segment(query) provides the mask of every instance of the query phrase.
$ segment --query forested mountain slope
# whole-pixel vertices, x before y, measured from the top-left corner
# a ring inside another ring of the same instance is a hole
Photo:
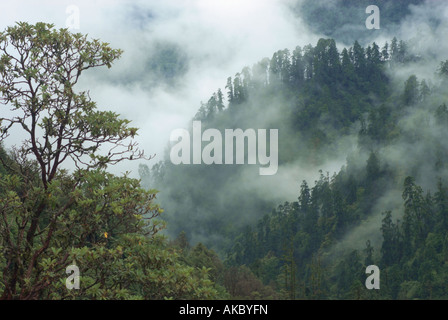
[[[446,170],[444,159],[448,149],[444,142],[447,137],[446,122],[446,62],[436,64],[410,51],[407,43],[395,38],[379,47],[375,42],[363,48],[357,41],[350,47],[339,50],[333,39],[320,39],[315,46],[281,50],[227,79],[225,90],[218,89],[200,108],[194,119],[201,121],[204,128],[279,128],[279,164],[278,177],[258,177],[258,167],[247,165],[172,165],[168,158],[151,169],[141,167],[142,179],[162,191],[160,200],[164,205],[168,222],[174,234],[182,231],[194,243],[201,241],[225,257],[227,266],[247,266],[260,281],[289,298],[413,298],[444,297],[446,293],[442,286],[446,271],[443,263],[447,255],[446,223]],[[380,292],[365,289],[365,266],[377,264],[387,277]],[[400,71],[423,64],[432,66],[437,77],[426,80],[413,74],[404,76]],[[319,171],[335,158],[343,159],[335,172]],[[303,180],[304,172],[311,169],[318,174],[314,182]],[[289,183],[292,174],[295,184]],[[288,199],[293,191],[295,198]],[[283,200],[280,194],[286,190]]]

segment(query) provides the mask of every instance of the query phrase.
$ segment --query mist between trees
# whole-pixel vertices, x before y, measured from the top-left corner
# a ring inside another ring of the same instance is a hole
[[[392,5],[376,1],[382,12],[382,30],[388,30],[388,20],[399,36],[357,37],[356,22],[344,23],[338,14],[357,11],[357,4],[335,1],[322,12],[323,1],[298,1],[303,18],[317,22],[316,16],[335,7],[331,29],[323,18],[314,26],[333,37],[322,38],[311,44],[278,51],[225,79],[223,88],[210,93],[210,98],[201,103],[192,121],[200,121],[204,131],[214,129],[223,132],[230,128],[278,130],[278,169],[275,175],[260,176],[257,165],[173,165],[167,147],[163,162],[143,162],[139,169],[141,181],[109,172],[111,165],[144,158],[135,141],[138,131],[113,111],[99,111],[87,91],[76,91],[78,78],[88,68],[109,66],[121,56],[121,50],[111,48],[108,44],[44,24],[19,23],[0,34],[1,127],[2,141],[8,142],[13,128],[22,130],[25,141],[11,148],[0,148],[0,186],[0,294],[3,299],[425,299],[447,298],[448,221],[447,158],[447,109],[448,60],[444,37],[446,29],[444,4],[410,6],[397,1]],[[365,269],[372,264],[381,269],[381,290],[367,290]],[[65,268],[71,264],[79,267],[80,277],[79,290],[67,290]],[[147,67],[179,82],[188,70],[183,63],[167,73],[157,64]],[[365,7],[362,1],[360,26],[365,30]],[[75,163],[73,170],[61,169],[67,160]],[[385,8],[404,8],[395,15]],[[151,56],[164,56],[164,47]],[[185,131],[193,136],[193,127]]]
[[[191,141],[189,132],[184,129],[177,129],[172,132],[170,137],[170,141],[178,142],[171,146],[170,157],[171,163],[176,165],[183,164],[205,164],[209,165],[214,164],[238,165],[245,164],[245,158],[247,158],[247,164],[251,165],[256,164],[258,159],[259,164],[263,166],[259,168],[259,175],[273,175],[277,172],[278,166],[278,129],[270,129],[270,138],[268,143],[265,129],[258,129],[256,134],[255,129],[225,129],[224,148],[224,159],[223,156],[223,139],[220,131],[216,129],[208,129],[202,133],[201,126],[201,121],[193,121],[193,131]],[[212,141],[202,149],[202,142]],[[269,157],[267,153],[267,144],[269,147]],[[190,155],[192,152],[192,161]]]
[[[202,103],[193,121],[201,121],[204,128],[279,128],[279,167],[276,177],[258,177],[251,166],[173,166],[168,159],[155,165],[151,169],[141,166],[142,182],[163,190],[159,200],[166,205],[167,219],[173,238],[181,231],[193,244],[202,242],[215,250],[232,267],[245,266],[266,286],[291,298],[425,298],[444,297],[443,276],[429,279],[422,275],[428,271],[447,272],[433,265],[446,258],[446,242],[443,230],[447,172],[444,164],[447,148],[443,143],[447,133],[445,129],[447,61],[438,56],[429,58],[409,42],[395,38],[379,45],[374,42],[364,47],[357,41],[339,51],[333,39],[320,39],[316,45],[281,50],[228,78],[225,90],[218,89],[206,103]],[[364,288],[365,266],[377,263],[388,279],[380,292],[370,293]],[[423,262],[429,249],[436,255],[429,266]],[[424,70],[423,77],[413,71]]]

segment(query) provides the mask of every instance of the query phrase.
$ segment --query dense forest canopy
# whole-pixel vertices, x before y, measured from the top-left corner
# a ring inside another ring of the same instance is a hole
[[[278,129],[278,170],[272,175],[259,175],[259,165],[172,164],[169,142],[162,159],[156,162],[139,150],[136,138],[140,130],[116,112],[100,109],[77,81],[100,67],[114,67],[124,52],[105,42],[46,23],[18,23],[0,32],[0,283],[0,299],[435,299],[447,299],[448,262],[448,144],[448,53],[443,52],[444,45],[429,44],[443,33],[441,14],[427,19],[428,39],[416,39],[419,35],[406,36],[408,18],[442,8],[423,1],[299,1],[288,2],[287,8],[319,37],[309,44],[280,49],[257,61],[245,61],[246,66],[222,79],[223,86],[208,93],[184,128],[192,135],[192,121],[200,121],[203,129]],[[126,87],[139,86],[152,94],[163,88],[172,93],[184,90],[195,62],[190,47],[159,36],[141,57],[138,67],[108,78],[106,71],[94,79]],[[381,7],[381,30],[365,30],[365,7],[372,4]],[[145,159],[138,167],[139,178],[110,173],[115,165]],[[366,289],[366,267],[374,265],[381,271],[381,289]],[[158,18],[151,10],[132,9],[141,32],[146,20],[156,23]],[[68,289],[66,267],[80,271],[80,289]],[[11,145],[15,130],[21,130],[22,144]]]
[[[282,179],[266,182],[256,176],[249,165],[228,167],[212,166],[174,166],[168,159],[145,170],[148,184],[165,191],[161,198],[168,213],[166,217],[173,233],[184,231],[194,243],[200,241],[217,250],[230,266],[246,266],[266,285],[279,290],[291,298],[434,298],[435,287],[442,292],[440,279],[420,281],[418,259],[423,259],[426,241],[440,241],[435,253],[441,260],[446,254],[443,230],[446,174],[443,158],[447,151],[442,142],[447,133],[444,125],[446,61],[433,65],[437,78],[420,80],[414,73],[402,79],[394,75],[397,71],[423,62],[419,54],[411,51],[407,42],[394,38],[380,46],[374,42],[364,47],[356,40],[352,46],[339,50],[334,39],[321,39],[314,45],[281,50],[228,78],[225,90],[218,89],[199,109],[194,118],[211,128],[279,128],[280,172],[290,165],[318,168],[340,152],[343,146],[347,157],[336,172],[322,172],[315,181],[296,181],[296,200],[288,201],[275,208],[275,197],[268,195],[269,189],[281,188]],[[376,263],[386,273],[405,269],[408,276],[394,276],[380,293],[371,293],[364,288],[365,266]],[[421,141],[425,156],[417,152],[415,143]],[[400,159],[400,152],[412,153],[412,158]],[[256,183],[268,185],[265,190]],[[247,179],[260,180],[247,184]],[[416,181],[424,183],[425,191]],[[437,291],[438,298],[445,294]],[[443,269],[432,271],[444,273]]]

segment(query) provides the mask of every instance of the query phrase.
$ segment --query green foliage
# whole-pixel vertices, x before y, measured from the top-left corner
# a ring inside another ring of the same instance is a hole
[[[0,297],[4,299],[213,299],[225,294],[225,290],[218,291],[209,276],[209,269],[199,263],[192,265],[186,264],[177,250],[169,247],[166,239],[156,234],[166,225],[158,219],[163,210],[155,202],[157,191],[142,189],[139,180],[124,176],[116,176],[106,171],[107,166],[122,161],[142,158],[143,154],[131,140],[137,133],[137,129],[129,126],[129,121],[110,111],[98,111],[86,92],[75,93],[74,88],[82,72],[90,68],[102,66],[111,67],[112,62],[121,55],[121,50],[116,50],[97,40],[88,41],[86,36],[71,33],[66,29],[55,30],[53,25],[42,23],[33,24],[19,23],[0,34],[0,91],[3,108],[8,107],[16,114],[8,118],[0,118],[0,142],[7,138],[12,127],[18,126],[27,137],[23,145],[7,152],[0,147],[0,268],[2,276],[0,280]],[[66,286],[66,268],[72,264],[80,269],[80,288],[69,290]],[[62,163],[71,159],[77,168],[72,173],[62,168]]]
[[[295,165],[299,162],[320,165],[337,154],[338,142],[358,131],[359,149],[348,157],[346,166],[332,176],[322,171],[313,186],[302,180],[295,200],[278,204],[238,182],[241,177],[250,178],[245,167],[175,167],[168,161],[162,161],[150,169],[143,164],[138,168],[142,181],[108,173],[105,168],[120,161],[143,158],[133,139],[137,133],[129,121],[110,111],[98,111],[86,92],[76,92],[75,87],[82,72],[90,68],[111,65],[122,53],[107,44],[42,23],[34,25],[20,23],[0,34],[0,90],[2,103],[16,115],[1,119],[1,141],[7,138],[13,127],[21,129],[28,137],[23,146],[0,151],[0,296],[5,299],[391,299],[423,299],[446,298],[448,246],[448,196],[444,160],[448,154],[445,144],[448,113],[444,91],[447,61],[442,62],[438,71],[440,87],[412,75],[397,89],[389,77],[399,68],[418,59],[409,52],[407,43],[395,38],[380,49],[376,43],[364,46],[357,42],[339,52],[334,39],[320,39],[316,45],[281,50],[228,78],[224,93],[220,88],[201,106],[194,118],[203,121],[203,127],[281,127],[280,165]],[[162,48],[153,67],[156,72],[171,78],[185,70],[178,48]],[[397,167],[392,149],[417,144],[429,157]],[[365,267],[373,263],[381,267],[381,291],[369,291],[364,287]],[[71,264],[80,266],[81,282],[80,290],[67,290],[65,268]],[[179,236],[171,243],[157,233],[165,227],[156,194],[168,210],[168,224]],[[402,195],[402,208],[391,210],[384,207],[399,189]],[[356,233],[372,220],[377,220],[376,230],[360,235]],[[61,165],[70,158],[77,166],[73,173],[63,170]],[[211,233],[220,243],[206,240]],[[160,196],[153,186],[166,190]],[[432,183],[431,192],[423,192]]]
[[[181,262],[179,253],[167,247],[164,239],[158,236],[151,239],[140,235],[124,235],[119,238],[107,239],[114,244],[112,249],[103,246],[90,248],[84,247],[72,250],[71,257],[81,268],[81,290],[71,290],[68,295],[64,285],[59,288],[50,288],[51,298],[108,299],[142,299],[149,300],[172,299],[208,299],[217,298],[217,291],[213,288],[213,283],[208,277],[208,271],[204,268],[194,268]]]
[[[364,120],[366,128],[359,140],[391,141],[396,137],[396,121],[387,100],[390,95],[390,84],[387,70],[389,60],[375,43],[365,49],[356,41],[353,46],[340,53],[333,39],[320,39],[315,46],[296,47],[292,53],[287,49],[279,50],[269,58],[262,59],[251,68],[247,67],[228,79],[224,92],[219,89],[211,95],[208,101],[202,103],[194,119],[201,120],[203,129],[214,128],[221,130],[228,128],[282,128],[279,132],[279,153],[280,165],[294,165],[297,161],[318,166],[338,153],[338,137],[350,136],[354,126]],[[184,229],[194,239],[197,233],[222,235],[225,239],[234,238],[240,230],[228,237],[228,230],[234,229],[234,225],[243,225],[247,223],[246,216],[255,216],[260,212],[269,212],[276,204],[267,197],[263,197],[237,181],[240,176],[247,176],[247,166],[176,166],[167,158],[152,167],[148,184],[165,191],[160,196],[168,213],[167,218],[174,236]],[[347,216],[343,214],[346,204],[335,195],[340,216],[337,223],[326,222],[328,227],[347,228]],[[226,250],[228,244],[203,243],[208,246],[220,250]],[[237,188],[228,188],[232,184],[237,184]],[[227,96],[227,101],[223,102],[222,95]]]
[[[266,117],[257,117],[275,107],[276,116],[268,124],[286,131],[279,154],[282,164],[323,163],[322,154],[331,154],[331,146],[354,130],[359,130],[358,139],[359,149],[349,155],[346,166],[332,176],[322,172],[312,188],[305,180],[300,186],[297,201],[277,205],[264,202],[265,198],[237,183],[239,174],[248,172],[241,169],[208,167],[174,167],[167,161],[157,164],[150,173],[158,178],[152,181],[161,188],[170,186],[168,210],[177,223],[194,238],[198,225],[202,226],[201,237],[209,233],[218,234],[224,239],[219,246],[211,240],[208,244],[227,254],[223,274],[230,268],[236,274],[241,267],[252,274],[223,283],[231,296],[254,298],[250,288],[258,281],[275,290],[277,299],[424,299],[446,297],[444,282],[448,273],[445,267],[447,249],[447,192],[442,180],[432,186],[437,191],[425,193],[415,181],[424,180],[426,188],[437,175],[447,180],[444,163],[448,150],[442,142],[447,138],[446,123],[447,114],[443,62],[439,71],[440,85],[433,86],[430,82],[413,75],[397,86],[389,75],[419,59],[409,52],[407,42],[395,38],[380,49],[376,43],[364,47],[358,42],[339,53],[333,39],[320,39],[316,46],[297,47],[291,54],[287,49],[276,51],[271,59],[267,58],[227,80],[228,106],[217,108],[216,93],[200,109],[195,118],[203,121],[203,126],[218,128],[266,125]],[[366,265],[377,264],[381,271],[381,290],[367,290],[364,285]],[[403,206],[392,211],[383,209],[393,198],[393,202],[403,201]],[[428,157],[417,157],[413,151],[418,145]],[[365,235],[358,231],[374,224],[377,228]],[[191,215],[202,219],[191,221]],[[402,199],[396,197],[397,192],[402,194]],[[181,214],[188,211],[188,219]],[[357,242],[347,243],[353,237]],[[247,206],[250,195],[252,205]]]

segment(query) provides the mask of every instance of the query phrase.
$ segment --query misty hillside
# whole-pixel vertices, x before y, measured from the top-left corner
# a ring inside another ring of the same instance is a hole
[[[425,0],[220,0],[109,2],[78,1],[74,4],[42,0],[4,3],[0,34],[0,284],[0,300],[181,300],[164,311],[178,315],[256,312],[261,304],[229,304],[228,300],[381,300],[448,299],[448,41],[448,6],[445,1]],[[215,308],[200,300],[223,300]]]
[[[438,44],[443,33],[442,7],[429,1],[310,1],[297,1],[291,8],[314,32],[327,36],[311,44],[278,51],[228,76],[225,87],[219,88],[200,104],[193,120],[202,122],[202,129],[215,128],[222,132],[229,128],[279,129],[279,168],[274,176],[259,176],[258,165],[172,165],[169,153],[173,143],[167,146],[164,160],[149,168],[141,165],[140,172],[144,184],[162,190],[158,197],[164,208],[170,236],[188,252],[188,245],[203,245],[216,251],[226,271],[219,272],[215,279],[226,287],[231,295],[248,298],[326,299],[446,299],[448,244],[448,195],[447,146],[448,54]],[[381,7],[381,31],[367,30],[364,25],[366,7],[372,4]],[[365,286],[366,267],[373,264],[381,269],[381,290],[367,290]],[[184,126],[192,133],[191,122]],[[236,278],[230,280],[228,272]]]
[[[303,17],[304,20],[311,28],[315,32],[323,34],[345,44],[350,44],[355,40],[359,40],[363,45],[373,41],[377,34],[365,28],[364,23],[366,18],[365,9],[371,5],[377,5],[381,10],[381,31],[390,34],[397,34],[404,19],[411,14],[411,8],[414,6],[424,4],[425,0],[397,0],[393,1],[383,0],[306,0],[299,1],[292,7],[297,16]],[[434,26],[441,22],[433,19],[431,22]]]
[[[310,177],[305,171],[314,170],[313,178],[319,178],[318,172],[325,164],[334,163],[334,172],[338,171],[358,145],[358,139],[391,140],[396,132],[396,115],[389,111],[394,97],[393,82],[388,75],[393,67],[410,63],[418,58],[406,52],[406,43],[395,39],[381,48],[375,43],[365,48],[357,43],[339,53],[334,40],[321,38],[316,46],[296,47],[292,53],[287,49],[277,51],[271,59],[263,59],[251,68],[247,67],[228,79],[225,91],[218,89],[206,103],[202,103],[194,119],[202,121],[203,130],[209,127],[223,130],[227,128],[279,128],[279,170],[275,176],[259,176],[257,166],[247,165],[230,166],[214,165],[172,165],[168,153],[166,161],[156,164],[148,174],[154,181],[150,183],[163,191],[160,196],[168,215],[172,232],[186,231],[193,239],[203,234],[206,238],[220,234],[233,225],[240,226],[253,221],[284,199],[294,200],[301,181]],[[375,130],[376,120],[385,125],[382,132],[373,137],[365,136],[362,132]],[[391,118],[385,123],[373,117],[388,115],[384,111],[391,113]],[[366,151],[355,156],[364,163],[370,154]],[[371,150],[377,146],[364,145],[362,150]],[[403,85],[395,89],[404,92]],[[400,98],[396,98],[402,104],[407,102]],[[231,227],[229,231],[234,232],[236,228]]]
[[[144,182],[162,191],[158,197],[165,209],[170,232],[174,237],[180,233],[192,243],[201,242],[217,251],[229,266],[246,266],[265,285],[283,292],[288,298],[401,298],[446,296],[439,278],[420,281],[429,272],[448,274],[443,266],[425,265],[425,270],[416,262],[432,254],[443,261],[448,253],[445,235],[446,217],[447,173],[444,161],[448,152],[446,123],[447,113],[445,88],[448,75],[445,62],[429,60],[413,50],[407,42],[395,38],[380,46],[374,42],[364,47],[357,42],[339,51],[333,39],[321,39],[314,45],[281,50],[228,78],[226,87],[213,93],[208,101],[202,103],[193,120],[201,120],[203,128],[216,128],[223,132],[227,128],[279,128],[279,169],[275,176],[258,176],[258,165],[172,165],[167,151],[166,160],[153,166],[151,170],[142,166],[140,172]],[[363,285],[365,266],[374,263],[395,275],[380,293],[369,293]],[[432,68],[437,77],[430,79],[402,72],[423,65]],[[408,270],[401,276],[397,275],[402,270]]]

